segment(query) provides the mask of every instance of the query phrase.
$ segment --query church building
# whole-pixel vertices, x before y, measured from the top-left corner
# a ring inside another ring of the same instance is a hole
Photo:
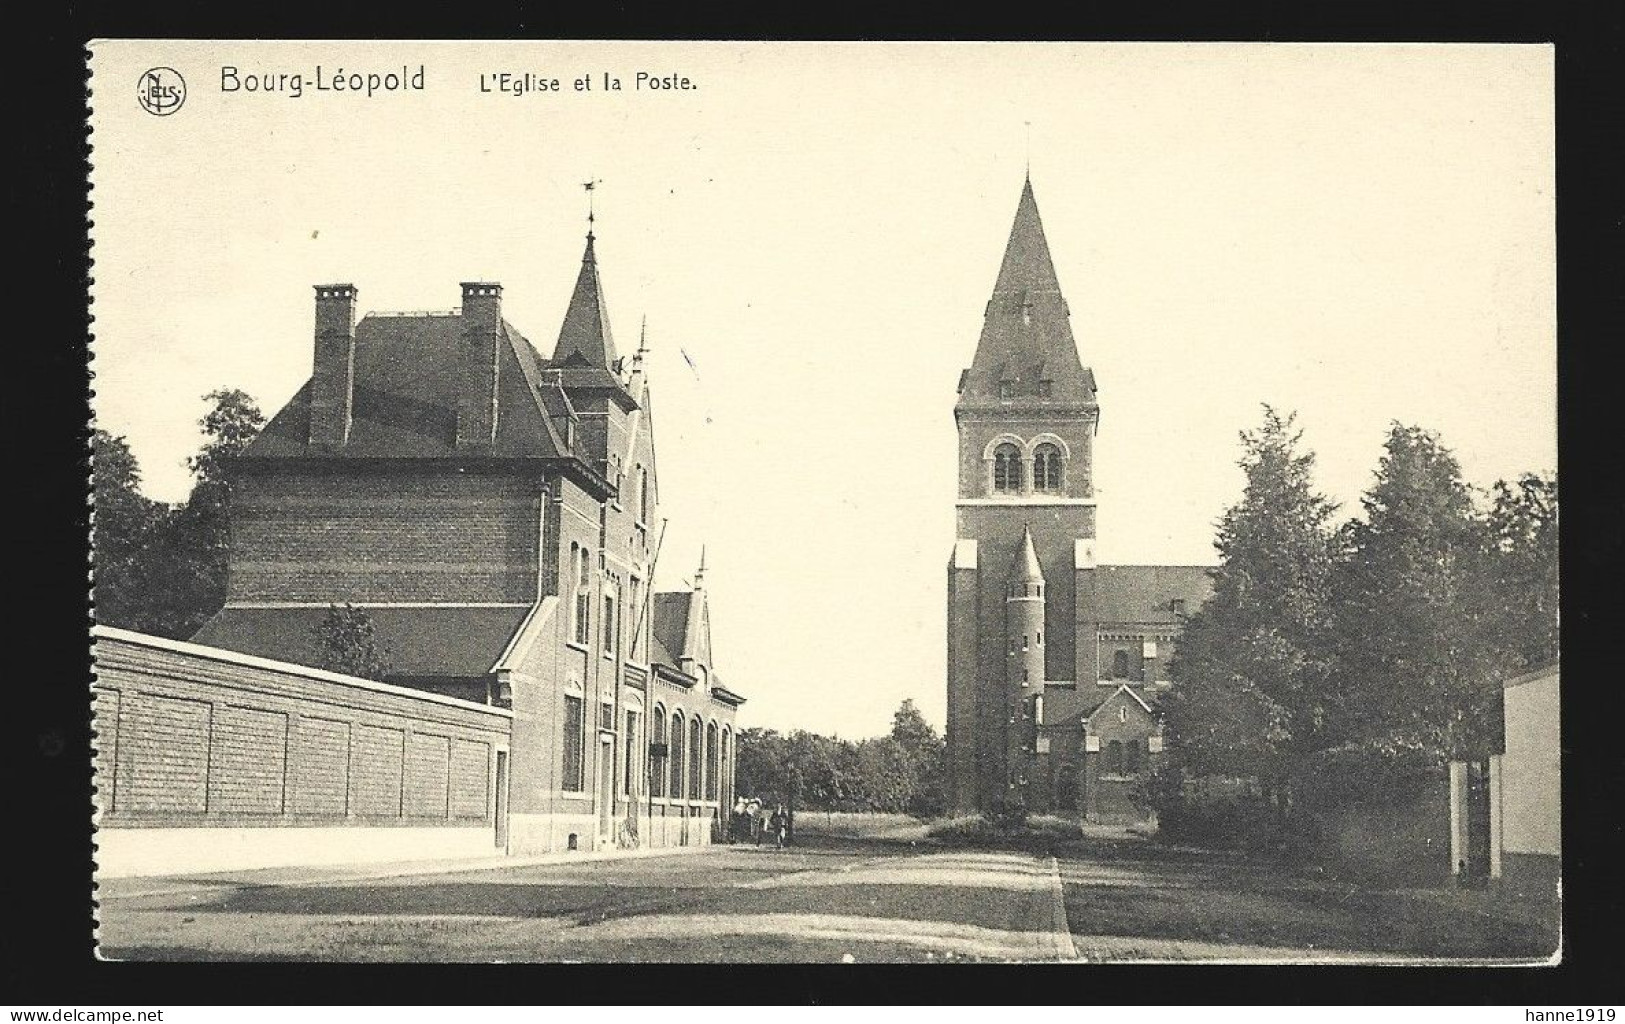
[[[645,347],[625,358],[616,351],[591,233],[551,356],[544,357],[503,315],[500,283],[463,282],[460,307],[446,312],[358,313],[357,288],[349,283],[316,286],[312,375],[233,465],[228,597],[224,606],[192,643],[300,665],[322,665],[318,630],[336,603],[362,608],[373,626],[389,684],[511,710],[512,734],[497,766],[499,844],[512,853],[708,843],[731,798],[736,711],[744,698],[721,684],[712,667],[704,571],[681,593],[654,594],[652,584],[663,536]]]
[[[1101,565],[1096,560],[1096,506],[1092,466],[1100,409],[1094,372],[1083,365],[1029,178],[1025,183],[971,366],[961,374],[954,413],[959,435],[957,537],[948,571],[947,660],[947,746],[949,801],[957,813],[1017,808],[1123,822],[1142,816],[1133,799],[1137,782],[1163,749],[1158,700],[1170,685],[1166,669],[1184,615],[1196,610],[1211,592],[1203,566]]]

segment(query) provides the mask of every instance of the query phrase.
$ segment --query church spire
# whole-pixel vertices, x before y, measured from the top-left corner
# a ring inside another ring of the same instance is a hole
[[[1051,291],[1059,293],[1060,288],[1041,221],[1031,180],[1029,175],[1025,180],[995,288],[995,294],[1025,291]]]
[[[1061,290],[1029,174],[1025,179],[972,365],[961,378],[959,408],[1006,408],[1016,404],[1082,410],[1095,404],[1093,373],[1082,365],[1069,320],[1069,310]]]
[[[580,364],[615,369],[618,359],[607,314],[603,288],[598,271],[595,253],[595,236],[589,224],[582,264],[553,355],[553,362],[562,364],[571,359]]]

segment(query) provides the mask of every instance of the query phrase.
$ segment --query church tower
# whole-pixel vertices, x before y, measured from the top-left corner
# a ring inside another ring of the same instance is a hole
[[[1098,409],[1094,376],[1081,362],[1030,180],[1025,182],[972,363],[961,375],[954,412],[959,437],[957,537],[948,573],[948,777],[950,805],[957,812],[988,811],[1014,804],[1033,806],[1025,790],[1037,755],[1045,686],[1075,689],[1081,677],[1094,681],[1093,602],[1095,515],[1091,468]]]

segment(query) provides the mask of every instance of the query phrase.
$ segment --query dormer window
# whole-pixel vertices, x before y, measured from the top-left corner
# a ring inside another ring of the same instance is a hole
[[[1005,443],[997,447],[994,454],[993,479],[994,493],[1005,494],[1019,493],[1021,489],[1022,463],[1020,450],[1015,444]]]

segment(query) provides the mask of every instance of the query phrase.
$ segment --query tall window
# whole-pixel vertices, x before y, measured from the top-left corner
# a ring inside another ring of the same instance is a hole
[[[667,732],[665,711],[662,706],[656,705],[651,721],[651,795],[663,798],[667,793],[667,773],[668,757],[653,751],[667,742]]]
[[[688,747],[689,770],[688,793],[689,798],[696,800],[701,798],[704,769],[701,720],[697,717],[691,720],[689,724]]]
[[[590,640],[590,589],[591,581],[589,557],[586,549],[572,545],[575,594],[574,599],[574,642],[585,646]]]
[[[1107,745],[1105,756],[1104,773],[1114,775],[1122,773],[1123,755],[1122,743],[1118,740],[1111,740]]]
[[[1130,740],[1125,745],[1124,751],[1125,757],[1125,771],[1131,774],[1139,772],[1142,764],[1141,745],[1138,740]]]
[[[564,698],[563,789],[573,792],[583,791],[585,787],[584,766],[584,699],[580,696],[566,694]]]
[[[1118,650],[1113,653],[1112,672],[1112,678],[1119,679],[1124,679],[1128,677],[1129,672],[1128,653],[1123,650]]]
[[[720,792],[720,756],[719,735],[717,726],[714,722],[707,725],[706,734],[707,768],[705,786],[707,800],[718,800]]]
[[[996,493],[1018,493],[1021,487],[1021,453],[1015,444],[1003,443],[996,448],[994,454],[994,489]]]
[[[640,522],[648,524],[650,517],[650,508],[648,484],[648,473],[646,467],[638,466],[638,517]]]
[[[624,791],[629,795],[636,795],[642,787],[639,785],[640,765],[638,755],[638,713],[629,709],[626,713],[624,741],[625,757],[625,776]]]
[[[670,767],[670,796],[681,799],[684,795],[684,772],[685,760],[684,754],[685,724],[681,712],[673,712],[670,719],[670,754],[668,759]]]
[[[603,614],[602,619],[603,641],[603,650],[606,656],[613,656],[616,649],[616,632],[615,599],[613,595],[605,593],[603,600]]]
[[[643,610],[642,581],[633,576],[630,583],[628,612],[632,622],[634,631],[629,640],[629,660],[638,660],[641,656],[645,614]]]
[[[732,746],[731,740],[732,736],[731,731],[725,728],[722,733],[721,740],[720,766],[721,770],[721,799],[723,803],[731,805],[734,798],[732,790],[733,775],[731,766]]]
[[[1061,490],[1063,485],[1062,474],[1062,458],[1059,449],[1053,444],[1045,443],[1037,446],[1034,453],[1033,468],[1033,486],[1036,491],[1053,493]]]

